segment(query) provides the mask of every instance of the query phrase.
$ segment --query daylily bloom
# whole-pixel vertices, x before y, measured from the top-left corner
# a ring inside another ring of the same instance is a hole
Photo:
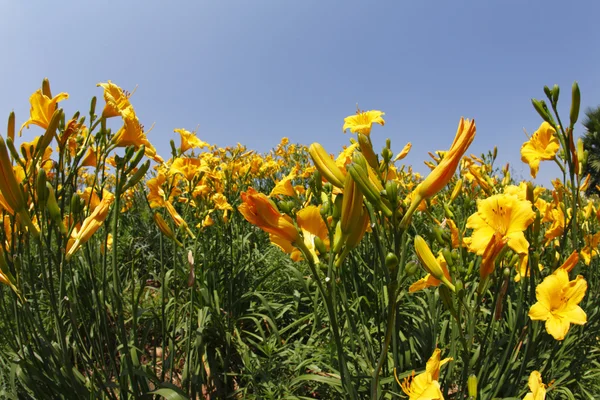
[[[557,340],[563,340],[572,324],[584,325],[587,321],[587,317],[585,313],[578,304],[581,302],[587,289],[587,281],[579,274],[574,281],[569,281],[568,272],[564,269],[560,268],[553,274],[545,278],[543,282],[538,285],[536,289],[536,297],[538,301],[531,308],[529,312],[529,317],[533,320],[541,320],[546,321],[546,331]]]
[[[128,108],[122,111],[121,114],[123,118],[124,124],[112,139],[116,146],[121,147],[134,146],[136,149],[143,145],[145,146],[145,155],[160,163],[165,161],[157,154],[155,149],[148,140],[142,126],[139,121],[132,106]]]
[[[175,129],[174,132],[180,134],[181,140],[180,149],[181,153],[183,153],[190,149],[195,148],[202,148],[209,147],[209,144],[201,140],[196,136],[195,132],[191,132],[184,129]]]
[[[438,381],[439,377],[440,367],[450,361],[452,361],[452,358],[447,358],[440,361],[440,349],[436,349],[426,364],[426,370],[422,373],[414,377],[414,370],[412,376],[405,378],[402,384],[396,376],[396,380],[401,387],[404,393],[409,396],[409,400],[443,400],[444,398]]]
[[[110,194],[110,196],[105,195],[98,205],[94,210],[83,222],[80,229],[74,229],[68,242],[66,258],[69,259],[76,253],[80,246],[87,242],[98,229],[102,226],[108,215],[110,207],[114,200],[114,195]]]
[[[528,254],[521,254],[517,265],[516,266],[517,272],[514,278],[514,282],[519,282],[522,278],[530,276],[529,259]],[[544,268],[542,264],[538,263],[538,271],[542,271]]]
[[[539,169],[539,163],[544,160],[553,160],[560,147],[560,144],[554,129],[549,123],[544,121],[530,139],[521,146],[521,158],[523,162],[529,164],[531,176],[535,178]]]
[[[597,256],[599,254],[598,249],[600,242],[600,232],[592,235],[591,234],[585,235],[584,240],[586,245],[580,252],[581,256],[583,259],[585,264],[589,266],[592,258]]]
[[[125,93],[118,85],[113,84],[109,79],[107,83],[98,83],[97,86],[104,88],[104,97],[106,104],[102,114],[103,117],[107,118],[120,116],[122,112],[129,108],[131,105],[129,101],[131,94]]]
[[[347,129],[350,129],[351,133],[358,133],[369,136],[371,130],[372,124],[375,123],[379,124],[383,126],[386,123],[382,117],[385,113],[375,110],[361,112],[359,111],[354,115],[349,116],[344,119],[343,132],[346,132]]]
[[[551,227],[547,229],[544,236],[545,240],[545,245],[547,245],[554,239],[562,235],[564,231],[565,225],[565,217],[564,213],[562,209],[562,203],[555,207],[550,210],[549,217],[552,222]]]
[[[411,293],[431,287],[436,287],[440,285],[442,281],[434,277],[431,273],[427,273],[426,276],[420,279],[414,283],[409,287],[409,292]],[[445,258],[440,253],[436,260],[441,268],[445,277],[449,282],[451,278],[450,275]]]
[[[269,233],[286,240],[288,242],[294,243],[300,238],[299,234],[290,217],[286,215],[281,214],[273,202],[265,195],[256,191],[254,188],[250,187],[247,192],[242,192],[241,196],[243,203],[237,208],[247,221]]]
[[[546,395],[546,391],[545,386],[543,383],[541,375],[539,371],[535,370],[530,375],[529,379],[528,384],[530,391],[522,400],[545,400]]]
[[[567,272],[571,272],[575,266],[576,266],[579,261],[579,255],[578,253],[575,249],[571,254],[557,270],[561,269],[567,271]]]
[[[302,232],[303,243],[309,251],[312,256],[315,263],[319,263],[318,257],[319,253],[315,241],[318,237],[322,242],[327,250],[329,247],[329,235],[327,227],[320,214],[320,207],[311,205],[297,212],[296,217],[297,224]],[[294,261],[298,261],[304,258],[300,250],[294,246],[294,242],[286,240],[284,237],[271,233],[270,238],[271,242],[275,244],[285,252],[289,254]]]
[[[70,96],[66,93],[59,93],[56,97],[50,98],[42,93],[42,89],[39,89],[31,95],[30,100],[31,107],[30,112],[30,119],[21,126],[19,133],[20,137],[23,129],[31,124],[36,125],[44,129],[47,129],[49,125],[53,115],[57,108],[57,103],[68,98]]]
[[[483,255],[485,249],[494,234],[497,232],[501,234],[503,238],[508,239],[508,246],[516,252],[520,254],[527,253],[529,244],[525,238],[523,231],[534,221],[535,215],[532,209],[530,201],[524,200],[519,200],[516,196],[499,194],[477,202],[478,210],[475,214],[471,215],[467,221],[466,227],[473,229],[472,237],[464,239],[469,243],[469,250],[479,255]]]
[[[170,174],[181,174],[187,182],[192,182],[196,176],[200,173],[209,171],[207,167],[201,163],[201,160],[197,158],[185,157],[178,157],[172,164],[169,170]]]

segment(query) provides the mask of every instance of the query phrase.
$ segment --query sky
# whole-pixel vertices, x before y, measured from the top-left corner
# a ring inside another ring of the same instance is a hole
[[[53,93],[67,92],[71,97],[60,104],[69,116],[78,110],[87,113],[91,96],[97,96],[102,107],[102,90],[95,84],[109,80],[134,93],[131,101],[144,127],[155,126],[148,136],[162,156],[169,158],[171,138],[179,144],[176,128],[194,129],[202,140],[221,146],[232,146],[239,142],[261,153],[270,150],[285,136],[295,143],[320,142],[329,152],[337,154],[352,136],[342,133],[343,118],[360,109],[385,111],[385,127],[375,126],[370,135],[378,151],[389,137],[397,153],[410,141],[414,146],[405,161],[423,174],[429,170],[423,164],[429,152],[449,148],[461,116],[475,119],[478,133],[468,153],[480,154],[498,146],[498,164],[510,163],[515,178],[530,179],[528,166],[520,161],[520,147],[542,122],[530,103],[530,98],[544,98],[543,86],[557,84],[561,87],[560,110],[568,120],[571,84],[578,80],[582,95],[582,108],[600,105],[600,84],[597,18],[600,2],[594,1],[376,1],[290,0],[140,1],[66,1],[0,1],[0,71],[0,121],[14,109],[18,126],[29,118],[29,96],[40,87],[43,77],[49,77]],[[547,185],[559,173],[553,162],[543,162],[536,183]],[[24,133],[23,141],[42,133],[35,126]],[[0,123],[0,134],[5,134],[4,123]],[[579,123],[576,135],[584,130]]]

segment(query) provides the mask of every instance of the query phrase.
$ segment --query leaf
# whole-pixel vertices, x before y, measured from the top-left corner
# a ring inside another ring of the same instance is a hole
[[[166,399],[171,400],[188,400],[188,398],[182,394],[173,389],[169,388],[162,388],[148,393],[151,394],[158,395]]]

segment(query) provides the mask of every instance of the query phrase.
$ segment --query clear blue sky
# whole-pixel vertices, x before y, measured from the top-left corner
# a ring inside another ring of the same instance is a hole
[[[218,0],[185,2],[131,1],[116,2],[62,1],[3,2],[0,6],[0,52],[2,59],[0,86],[0,122],[14,109],[19,125],[28,118],[28,98],[46,76],[50,79],[53,92],[66,91],[72,97],[61,104],[70,116],[75,110],[88,111],[90,97],[103,93],[95,84],[109,79],[128,90],[139,87],[131,100],[144,126],[156,125],[148,137],[163,156],[169,157],[169,139],[177,139],[174,128],[197,129],[200,139],[222,146],[233,145],[239,141],[260,152],[274,147],[282,136],[306,144],[319,140],[330,153],[337,153],[350,137],[340,132],[344,117],[355,112],[357,102],[361,109],[380,109],[386,113],[386,127],[375,126],[371,135],[378,150],[388,136],[397,152],[410,140],[414,148],[406,160],[423,173],[427,152],[449,147],[460,116],[477,119],[477,136],[469,151],[478,154],[499,145],[499,162],[510,162],[516,173],[529,178],[529,168],[520,161],[519,147],[525,140],[523,128],[532,133],[541,121],[529,103],[531,97],[543,98],[543,85],[561,85],[563,109],[567,114],[572,81],[579,80],[582,92],[582,110],[600,103],[599,33],[597,22],[600,6],[598,1],[366,1]],[[545,184],[558,172],[551,162],[542,163],[537,181]],[[29,140],[40,131],[34,126],[23,136]]]

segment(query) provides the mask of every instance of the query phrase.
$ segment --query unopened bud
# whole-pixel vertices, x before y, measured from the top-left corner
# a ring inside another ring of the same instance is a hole
[[[414,241],[415,251],[420,262],[422,267],[435,278],[441,281],[453,291],[456,290],[454,286],[446,277],[443,270],[440,265],[437,261],[431,250],[423,238],[419,235],[416,235]]]
[[[572,128],[575,124],[577,122],[580,108],[580,90],[577,82],[575,80],[572,87],[572,99],[570,113],[570,124]]]
[[[416,262],[412,261],[408,263],[407,263],[405,267],[405,272],[408,277],[413,276],[416,272],[418,268],[418,266]]]
[[[47,98],[52,98],[51,90],[50,88],[50,84],[48,79],[47,77],[43,79],[42,86],[42,93],[43,95],[49,97]]]
[[[557,104],[558,102],[560,90],[559,86],[556,84],[555,84],[552,89],[551,92],[551,98],[554,104]]]
[[[8,121],[7,132],[7,137],[14,141],[15,131],[15,114],[13,110],[9,115]]]
[[[394,271],[397,267],[399,263],[398,257],[394,253],[390,252],[386,255],[385,261],[385,265],[390,271]]]
[[[372,168],[377,169],[378,167],[378,162],[377,157],[373,150],[372,144],[369,136],[358,133],[358,139],[359,145],[361,152],[369,164]]]
[[[468,377],[467,383],[468,389],[468,393],[469,397],[473,400],[477,400],[478,390],[478,380],[476,375],[472,374]]]
[[[46,184],[47,179],[45,170],[42,168],[40,168],[37,175],[36,184],[36,189],[37,197],[39,204],[39,208],[44,208],[48,197],[48,190]]]
[[[543,100],[541,100],[531,99],[532,103],[535,109],[542,118],[545,121],[552,124],[552,119],[549,112],[548,108],[546,104]]]

